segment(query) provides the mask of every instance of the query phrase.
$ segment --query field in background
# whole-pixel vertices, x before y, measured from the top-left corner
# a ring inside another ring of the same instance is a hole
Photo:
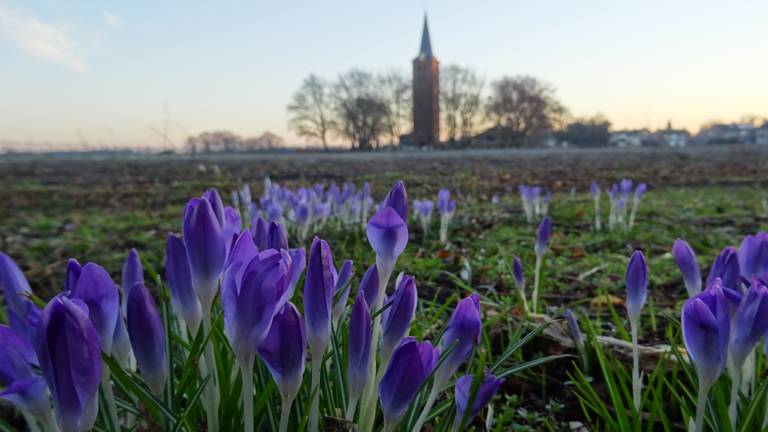
[[[501,300],[499,310],[488,310],[506,317],[503,326],[520,325],[517,298],[506,268],[510,256],[520,255],[532,273],[534,228],[526,224],[516,189],[520,183],[541,185],[555,192],[550,210],[554,226],[552,249],[544,270],[543,298],[551,313],[567,305],[594,316],[608,313],[589,301],[600,294],[624,298],[624,270],[631,251],[641,247],[649,258],[653,320],[644,320],[641,341],[649,345],[664,339],[665,323],[677,318],[685,290],[669,252],[674,238],[684,237],[697,252],[705,275],[716,254],[726,245],[738,245],[744,235],[768,226],[763,200],[768,197],[768,150],[755,147],[714,147],[694,149],[641,149],[485,151],[418,153],[259,155],[236,155],[196,158],[173,156],[104,158],[27,156],[0,156],[0,250],[12,256],[24,270],[37,294],[47,297],[62,289],[66,258],[102,263],[118,280],[123,259],[133,246],[159,270],[163,267],[165,233],[180,230],[180,214],[187,199],[215,186],[225,199],[246,181],[259,197],[264,176],[291,188],[317,183],[370,182],[375,200],[381,200],[394,181],[404,179],[410,199],[433,198],[440,187],[448,187],[456,196],[458,210],[450,233],[451,244],[445,247],[436,240],[437,226],[426,238],[414,222],[411,226],[411,241],[397,268],[415,275],[423,308],[451,301],[469,287]],[[584,418],[574,397],[561,389],[571,360],[563,360],[536,368],[521,379],[514,378],[505,383],[505,396],[497,413],[507,424],[527,425],[536,430],[557,429],[565,421]],[[592,231],[592,202],[587,192],[592,179],[606,187],[624,176],[650,185],[640,210],[636,227],[630,233]],[[356,282],[373,259],[362,230],[328,226],[318,235],[328,240],[338,261],[348,257],[356,261]],[[561,347],[541,342],[526,347],[525,357],[563,352]],[[499,205],[491,204],[493,194],[502,198]],[[606,325],[606,334],[616,330]]]

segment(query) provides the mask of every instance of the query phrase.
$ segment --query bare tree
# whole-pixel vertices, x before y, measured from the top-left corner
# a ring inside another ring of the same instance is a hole
[[[350,140],[352,148],[364,150],[374,147],[379,148],[379,139],[387,129],[386,121],[389,109],[384,99],[378,91],[375,80],[372,74],[361,70],[354,69],[344,74],[340,75],[334,89],[335,108],[338,120],[338,133]]]
[[[508,128],[511,132],[523,134],[528,137],[561,128],[566,110],[556,98],[554,88],[548,84],[530,76],[520,76],[518,77],[504,77],[491,83],[491,95],[485,107],[486,115],[496,126]]]
[[[401,71],[393,69],[377,75],[377,82],[380,89],[381,96],[388,107],[386,114],[386,125],[387,131],[390,137],[390,144],[394,144],[395,140],[402,134],[404,127],[410,123],[412,115],[411,102],[412,98],[411,87],[411,83]]]
[[[481,108],[481,93],[485,82],[471,69],[457,65],[449,65],[441,70],[440,88],[441,108],[445,129],[450,140],[455,140],[459,135],[463,138],[469,138],[473,134]]]
[[[323,79],[311,73],[303,82],[299,90],[294,93],[291,103],[286,107],[290,115],[289,126],[300,136],[309,139],[319,139],[326,151],[328,150],[328,134],[337,127],[333,117],[330,90],[330,85]]]

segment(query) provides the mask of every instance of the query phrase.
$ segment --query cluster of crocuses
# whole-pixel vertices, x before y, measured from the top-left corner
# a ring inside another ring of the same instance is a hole
[[[519,187],[519,192],[525,216],[528,223],[534,223],[547,216],[552,196],[552,191],[546,191],[545,193],[543,188],[539,186],[529,186],[525,184],[521,184]]]
[[[456,209],[456,202],[451,197],[451,192],[447,189],[440,189],[438,193],[437,202],[437,206],[440,216],[439,240],[443,243],[447,243],[448,239],[448,231]],[[420,223],[425,237],[427,236],[431,223],[431,219],[434,208],[434,201],[426,199],[424,200],[414,200],[413,205],[416,217]]]
[[[621,228],[628,230],[633,228],[640,203],[647,189],[646,183],[638,183],[636,187],[631,179],[624,178],[617,183],[612,184],[611,188],[606,191],[610,200],[608,223],[608,228],[611,230]],[[597,182],[592,182],[590,188],[590,193],[593,199],[594,205],[594,226],[595,230],[600,230],[602,225],[601,220],[600,200],[601,190]]]
[[[480,297],[475,293],[459,301],[443,333],[440,347],[407,335],[418,301],[415,278],[400,272],[389,295],[386,288],[408,241],[406,188],[398,181],[366,227],[367,237],[376,254],[376,263],[367,269],[347,314],[353,267],[349,259],[336,268],[329,243],[315,237],[307,256],[303,248],[289,248],[286,231],[278,221],[267,222],[257,217],[253,227],[243,229],[237,210],[224,206],[218,193],[213,189],[187,203],[182,218],[182,239],[171,233],[167,239],[166,275],[172,306],[182,330],[181,339],[211,334],[215,316],[223,315],[223,328],[242,376],[243,427],[247,432],[254,429],[253,406],[262,388],[254,389],[254,363],[261,360],[270,373],[282,398],[280,431],[289,430],[292,404],[303,384],[306,355],[311,358],[308,419],[294,419],[297,429],[304,420],[309,430],[318,431],[322,422],[320,407],[322,377],[328,377],[326,367],[346,372],[347,418],[366,432],[372,431],[380,406],[385,431],[395,430],[417,394],[431,382],[431,388],[412,430],[419,430],[430,417],[433,404],[479,343],[482,331]],[[0,338],[6,345],[0,353],[0,379],[5,388],[0,397],[16,405],[29,420],[31,429],[80,431],[92,428],[99,414],[98,394],[100,385],[108,413],[100,413],[114,425],[130,423],[131,427],[141,427],[141,419],[131,417],[140,410],[117,412],[108,371],[101,356],[114,357],[124,369],[136,368],[146,388],[161,396],[171,375],[163,320],[144,280],[138,254],[132,250],[123,269],[122,293],[104,269],[91,262],[82,267],[74,260],[69,261],[63,293],[53,298],[41,312],[30,299],[31,291],[20,269],[6,255],[0,255],[0,279],[7,303],[10,327],[0,326]],[[484,376],[470,373],[455,380],[455,431],[471,420],[499,389],[502,381],[487,370]],[[219,376],[216,363],[227,357],[213,352],[213,343],[206,337],[198,373],[205,384],[202,400],[209,431],[218,431],[220,388],[232,389],[231,376]],[[347,326],[347,359],[326,355],[332,339],[338,341],[342,327]],[[292,301],[306,267],[303,285],[303,316]]]
[[[765,284],[768,273],[768,234],[763,231],[745,237],[738,248],[729,246],[723,249],[712,265],[704,285],[694,251],[685,241],[679,239],[673,244],[672,253],[681,271],[689,297],[682,309],[682,328],[686,348],[697,370],[699,385],[697,413],[694,421],[697,432],[702,430],[708,391],[725,369],[731,380],[731,398],[728,415],[732,427],[738,423],[739,400],[750,398],[754,390],[756,346],[760,339],[768,334],[768,289]]]
[[[259,216],[269,221],[277,221],[294,231],[297,237],[302,241],[325,224],[329,220],[334,220],[341,224],[364,224],[374,207],[374,202],[371,196],[369,184],[365,181],[359,191],[353,183],[347,182],[340,187],[332,182],[328,187],[320,183],[310,187],[293,190],[279,185],[265,177],[263,196],[256,203],[252,198],[250,187],[246,183],[239,191],[231,193],[234,207],[253,219]]]

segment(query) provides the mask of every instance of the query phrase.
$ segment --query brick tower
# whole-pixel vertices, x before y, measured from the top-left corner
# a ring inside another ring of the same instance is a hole
[[[433,55],[432,50],[426,15],[425,14],[419,55],[413,61],[413,143],[417,146],[436,146],[440,145],[439,136],[439,62]]]

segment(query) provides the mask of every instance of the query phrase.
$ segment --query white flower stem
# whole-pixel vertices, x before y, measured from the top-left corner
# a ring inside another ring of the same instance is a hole
[[[532,299],[532,312],[537,313],[539,312],[539,293],[540,279],[540,275],[542,264],[543,257],[537,254],[536,257],[534,275],[534,285]]]
[[[523,308],[524,316],[526,316],[527,317],[530,311],[529,310],[527,301],[523,287],[521,287],[518,291],[521,299]]]
[[[111,376],[108,367],[104,364],[101,386],[105,399],[110,420],[115,428],[120,429],[120,425],[115,401],[113,388],[111,382]]]
[[[739,392],[741,384],[742,376],[741,366],[735,366],[732,368],[731,379],[732,377],[730,400],[728,411],[729,421],[730,419],[731,428],[735,430],[738,418],[738,408]]]
[[[40,432],[40,429],[37,422],[36,418],[32,414],[25,410],[20,410],[24,418],[28,425],[30,432]]]
[[[253,403],[253,358],[252,360],[243,362],[240,366],[242,377],[242,394],[243,412],[244,432],[253,432],[254,428]]]
[[[44,431],[49,432],[59,432],[59,427],[55,420],[53,412],[50,408],[44,412],[43,416],[39,419],[42,424]]]
[[[287,432],[292,404],[295,396],[289,396],[287,397],[282,397],[281,415],[279,427],[279,432]]]
[[[208,408],[207,411],[207,419],[208,431],[213,432],[218,432],[219,428],[218,421],[218,386],[216,376],[216,370],[214,353],[212,343],[209,339],[206,345],[204,353],[205,372],[210,373],[210,378],[209,385],[206,386],[206,396]],[[203,318],[202,323],[204,335],[207,336],[211,328],[211,321],[210,308],[203,308]]]
[[[708,390],[708,386],[704,385],[703,386],[700,380],[699,385],[697,400],[697,406],[695,418],[694,428],[694,432],[702,432],[704,424],[704,417],[706,409],[707,398]]]
[[[345,416],[345,419],[351,422],[353,421],[356,410],[357,405],[360,398],[360,394],[359,393],[355,394],[351,394],[348,402],[347,409]]]
[[[310,391],[312,399],[311,407],[308,426],[308,430],[311,432],[317,432],[319,429],[319,411],[320,393],[319,389],[320,381],[320,372],[322,363],[323,353],[319,353],[316,355],[313,351],[312,356],[311,384]]]
[[[633,371],[632,370],[633,388],[633,403],[638,415],[640,414],[641,402],[641,388],[642,384],[640,378],[639,358],[638,339],[638,324],[636,319],[631,319],[630,323],[632,343]]]
[[[419,432],[425,423],[433,405],[437,397],[442,384],[435,381],[432,387],[426,402],[422,411],[416,422],[413,427],[412,432]]]

